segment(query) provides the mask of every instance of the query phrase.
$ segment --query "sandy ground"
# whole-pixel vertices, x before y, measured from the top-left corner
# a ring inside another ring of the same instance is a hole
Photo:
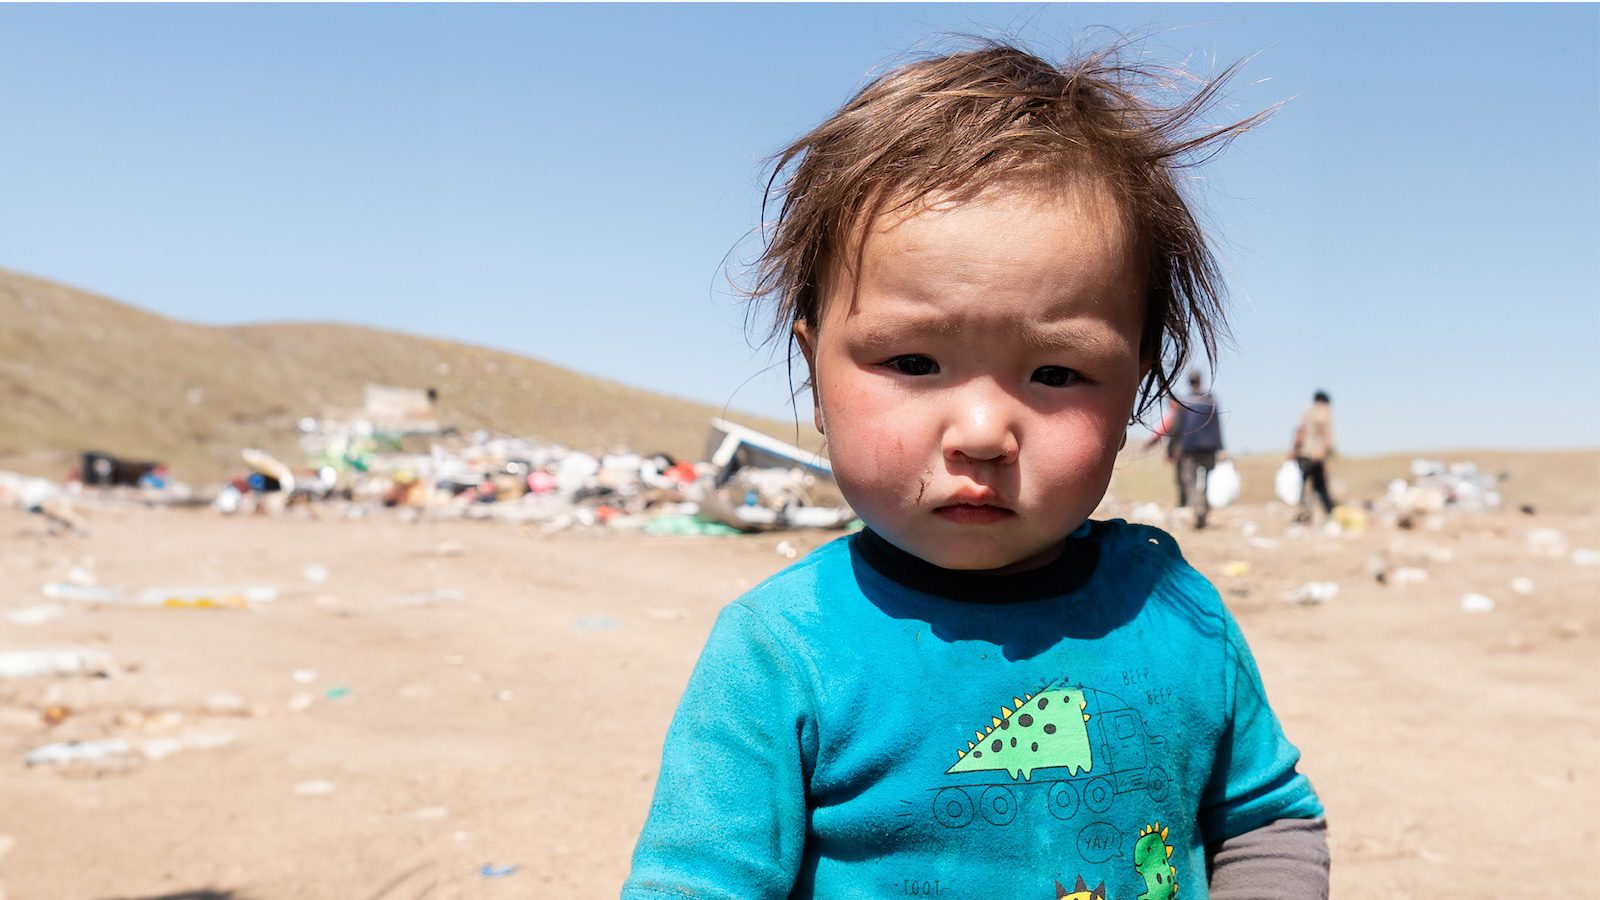
[[[0,510],[0,651],[72,647],[109,652],[118,666],[109,677],[0,678],[0,879],[9,898],[388,898],[615,897],[650,798],[664,729],[716,610],[788,561],[774,549],[788,539],[803,553],[832,534],[728,539],[657,538],[596,532],[547,534],[510,525],[459,521],[224,519],[212,513],[122,508],[93,511],[89,536],[49,536],[40,517]],[[1370,529],[1358,537],[1291,532],[1284,509],[1234,507],[1204,534],[1178,533],[1189,557],[1218,583],[1254,645],[1271,697],[1330,812],[1335,897],[1593,896],[1600,802],[1600,568],[1573,561],[1574,548],[1600,549],[1596,517],[1453,516],[1440,531]],[[278,598],[253,610],[113,608],[45,598],[41,586],[70,577],[108,586],[275,585]],[[25,753],[54,741],[122,736],[139,747],[183,747],[157,760],[136,755],[119,765],[24,765]],[[1428,574],[1422,584],[1380,585],[1370,574],[1375,553]],[[1338,596],[1317,606],[1283,603],[1282,593],[1312,579],[1338,582]],[[8,617],[54,601],[62,614],[32,625]],[[1472,590],[1493,599],[1493,612],[1464,613],[1460,598]],[[436,588],[459,591],[427,606],[399,599]],[[1559,530],[1564,549],[1529,542],[1534,529]],[[501,879],[481,875],[484,864],[521,867]],[[1228,561],[1249,562],[1248,575],[1224,575]],[[1532,579],[1531,594],[1513,592],[1516,577]]]

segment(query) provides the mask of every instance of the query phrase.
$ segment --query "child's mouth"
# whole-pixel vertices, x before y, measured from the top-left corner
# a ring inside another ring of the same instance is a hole
[[[935,508],[934,514],[952,523],[977,525],[994,523],[1015,516],[1014,512],[1006,508],[985,504],[956,503]]]

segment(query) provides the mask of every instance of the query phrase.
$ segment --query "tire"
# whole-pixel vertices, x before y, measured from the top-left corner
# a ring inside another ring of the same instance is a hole
[[[1159,766],[1152,766],[1146,776],[1145,783],[1146,789],[1151,799],[1157,802],[1163,802],[1168,795],[1169,781],[1165,772]]]
[[[1114,788],[1110,780],[1104,777],[1099,777],[1089,782],[1084,789],[1084,802],[1089,809],[1097,813],[1106,812],[1111,807],[1115,794]]]
[[[1069,821],[1075,816],[1079,808],[1080,802],[1077,790],[1071,782],[1056,782],[1050,789],[1048,795],[1049,810],[1056,819],[1063,821]]]
[[[973,802],[966,792],[960,788],[951,787],[940,790],[933,800],[933,812],[935,821],[947,828],[962,828],[974,821],[976,814]]]
[[[1019,804],[1016,796],[1009,787],[1002,786],[993,786],[985,790],[980,800],[979,808],[984,819],[992,825],[1003,826],[1010,824],[1016,817]]]

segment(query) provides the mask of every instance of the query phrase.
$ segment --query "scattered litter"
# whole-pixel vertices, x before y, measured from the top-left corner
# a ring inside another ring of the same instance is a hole
[[[1600,565],[1600,551],[1588,548],[1577,548],[1572,551],[1571,559],[1574,564],[1581,566],[1595,566]]]
[[[1250,564],[1246,561],[1238,560],[1233,560],[1226,563],[1223,567],[1223,574],[1229,577],[1241,577],[1248,574],[1251,568]]]
[[[128,756],[133,749],[127,740],[120,738],[94,741],[73,741],[48,744],[25,754],[24,761],[27,766],[66,764],[85,762],[105,762]]]
[[[787,559],[795,559],[798,555],[798,551],[790,541],[784,540],[777,544],[775,549],[777,554]]]
[[[243,698],[235,694],[224,692],[216,692],[207,696],[203,704],[204,711],[209,714],[219,716],[245,716],[250,714],[249,706]]]
[[[96,584],[96,580],[92,572],[86,568],[81,566],[75,566],[68,570],[67,581],[73,584],[81,586],[92,586]]]
[[[669,515],[653,519],[645,524],[642,530],[645,534],[656,535],[729,536],[741,534],[741,530],[722,523],[703,519],[690,515]]]
[[[81,534],[87,533],[82,517],[78,514],[61,486],[45,479],[30,477],[11,472],[0,472],[0,502],[10,505],[29,513],[41,515],[50,523],[49,530],[52,535],[75,532]]]
[[[71,710],[64,706],[57,704],[49,704],[41,714],[41,720],[48,726],[54,727],[69,718],[71,714]]]
[[[490,863],[485,863],[480,868],[479,873],[482,877],[489,878],[504,878],[512,875],[519,871],[520,866],[514,865],[498,865]]]
[[[349,696],[351,692],[351,688],[344,686],[335,686],[327,689],[324,694],[325,698],[331,700],[337,700],[345,698]]]
[[[1332,522],[1336,524],[1338,532],[1358,536],[1364,532],[1368,523],[1367,514],[1361,508],[1342,505],[1338,505],[1332,511]]]
[[[315,697],[308,693],[300,692],[293,695],[286,704],[287,708],[292,712],[298,713],[303,712],[310,708],[315,702]]]
[[[292,679],[297,683],[302,684],[309,684],[317,680],[318,674],[315,670],[307,669],[296,669],[291,674]]]
[[[68,675],[108,676],[115,669],[111,656],[103,651],[64,649],[40,649],[0,652],[0,678],[25,678],[43,676]]]
[[[391,606],[413,608],[433,606],[443,603],[451,603],[463,601],[465,597],[464,592],[458,589],[445,588],[433,590],[411,593],[394,598],[391,602]]]
[[[1499,476],[1491,476],[1480,473],[1473,462],[1462,462],[1447,464],[1436,460],[1414,459],[1412,463],[1412,483],[1414,487],[1436,493],[1442,501],[1441,506],[1449,506],[1469,510],[1490,510],[1498,508],[1500,501],[1498,490]]]
[[[1403,587],[1414,584],[1420,584],[1426,582],[1428,577],[1426,570],[1412,567],[1401,567],[1394,570],[1392,577],[1395,585]]]
[[[846,527],[854,521],[859,521],[849,507],[821,507],[799,506],[786,509],[785,518],[788,526],[792,528],[836,529]]]
[[[65,608],[59,604],[51,603],[20,608],[7,613],[6,619],[16,625],[30,626],[39,625],[57,618],[64,614]]]
[[[91,603],[115,603],[123,601],[121,592],[109,588],[86,586],[63,582],[54,582],[43,585],[42,592],[48,598]]]
[[[1554,558],[1566,555],[1567,545],[1561,532],[1555,529],[1545,528],[1531,529],[1527,535],[1527,542],[1529,549],[1538,555]]]
[[[267,586],[255,586],[242,588],[159,588],[147,590],[139,595],[140,602],[145,605],[157,605],[174,609],[246,609],[275,600],[277,593],[275,588]]]
[[[209,749],[225,746],[233,742],[235,736],[225,733],[209,733],[147,740],[140,744],[140,751],[146,759],[154,761],[184,750]]]
[[[273,601],[277,595],[277,590],[269,586],[186,588],[152,588],[135,594],[112,588],[53,582],[43,586],[43,593],[49,598],[95,604],[197,609],[223,608],[246,609]]]
[[[1311,605],[1324,603],[1335,598],[1340,590],[1337,583],[1329,581],[1313,581],[1303,584],[1300,588],[1284,592],[1283,601],[1296,605]]]
[[[1157,525],[1163,524],[1165,520],[1165,513],[1161,506],[1153,502],[1135,505],[1128,516],[1131,522],[1142,524]]]
[[[1464,612],[1475,613],[1486,613],[1492,611],[1495,605],[1491,598],[1477,593],[1468,593],[1461,598],[1461,607]]]
[[[1512,579],[1510,586],[1514,593],[1524,596],[1531,595],[1535,589],[1535,584],[1532,579],[1525,577],[1517,577]]]
[[[306,581],[318,584],[326,582],[330,574],[328,567],[316,564],[308,564],[302,570],[302,574]]]
[[[323,780],[314,780],[300,783],[294,786],[294,793],[300,796],[323,796],[333,793],[336,789],[333,783]]]

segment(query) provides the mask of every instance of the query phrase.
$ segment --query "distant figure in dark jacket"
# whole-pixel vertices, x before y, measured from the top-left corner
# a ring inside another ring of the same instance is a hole
[[[1164,437],[1168,437],[1167,458],[1175,464],[1179,506],[1192,508],[1195,513],[1195,528],[1205,528],[1209,507],[1206,495],[1207,481],[1219,458],[1225,458],[1225,454],[1217,405],[1211,393],[1204,389],[1202,375],[1194,370],[1189,377],[1190,395],[1181,399],[1174,397],[1162,422],[1146,445],[1151,446]]]

